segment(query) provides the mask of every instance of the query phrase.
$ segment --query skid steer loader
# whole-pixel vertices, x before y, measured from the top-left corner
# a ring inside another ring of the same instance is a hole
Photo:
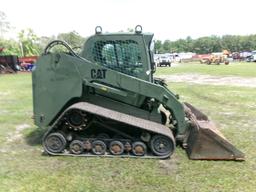
[[[213,123],[209,120],[207,116],[189,103],[183,103],[178,100],[178,96],[168,89],[164,81],[153,77],[155,66],[153,61],[152,42],[153,34],[143,33],[141,26],[136,26],[135,33],[110,33],[104,34],[101,27],[96,27],[95,34],[87,39],[80,53],[75,53],[66,42],[56,40],[47,45],[43,54],[39,58],[33,70],[33,96],[34,120],[36,125],[47,130],[42,140],[44,149],[49,155],[90,156],[157,158],[167,158],[171,156],[178,144],[185,148],[190,159],[223,160],[244,160],[244,154],[234,147],[225,137],[220,134]],[[53,52],[55,46],[63,46],[68,51],[64,52]]]

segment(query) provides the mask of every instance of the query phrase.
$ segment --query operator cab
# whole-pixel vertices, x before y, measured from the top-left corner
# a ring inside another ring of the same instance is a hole
[[[135,29],[135,33],[116,33],[102,34],[102,28],[99,26],[95,28],[95,35],[88,38],[84,45],[81,55],[83,57],[90,61],[94,62],[107,68],[132,76],[148,81],[152,81],[152,74],[154,67],[152,69],[152,64],[153,52],[150,51],[150,47],[153,36],[153,34],[148,34],[142,33],[142,27],[138,25]]]

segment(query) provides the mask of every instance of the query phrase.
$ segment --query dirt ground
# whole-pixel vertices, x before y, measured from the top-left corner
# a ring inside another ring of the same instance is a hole
[[[22,134],[21,132],[25,129],[30,128],[30,125],[26,124],[21,124],[17,126],[16,125],[16,129],[14,133],[10,133],[8,137],[7,138],[7,142],[12,142],[16,141],[20,139],[22,139]]]
[[[157,77],[165,79],[168,82],[184,82],[200,84],[220,85],[225,85],[243,87],[252,87],[252,88],[256,87],[256,78],[248,78],[233,76],[228,76],[224,77],[218,76],[205,75],[199,74],[180,74],[176,75],[161,75]]]

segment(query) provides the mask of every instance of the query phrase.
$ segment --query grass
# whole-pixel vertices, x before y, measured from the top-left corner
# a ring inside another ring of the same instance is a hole
[[[256,95],[255,89],[249,88],[237,88],[229,86],[209,86],[181,83],[170,83],[168,87],[181,95],[181,100],[185,100],[197,106],[210,116],[219,126],[221,130],[227,138],[246,154],[246,161],[242,162],[224,161],[190,161],[182,149],[178,148],[171,160],[147,160],[123,158],[89,158],[55,157],[43,156],[40,141],[43,131],[33,125],[32,118],[32,107],[31,74],[21,74],[17,75],[0,75],[0,192],[13,191],[66,191],[102,191],[106,192],[115,191],[126,192],[131,191],[146,192],[169,191],[254,191],[256,187],[256,140],[256,105],[255,101]],[[187,64],[172,70],[179,70],[184,69],[185,72],[190,72],[192,68],[208,74],[206,67],[224,70],[226,75],[228,72],[223,67],[227,67],[232,71],[236,64],[228,66],[213,66],[201,65],[191,66]],[[160,73],[167,73],[167,68],[161,68]],[[30,127],[26,129],[18,129],[25,125]],[[217,76],[225,73],[219,70]],[[240,76],[248,76],[243,74],[240,69]],[[238,64],[243,69],[243,64]]]
[[[209,65],[197,63],[183,63],[178,65],[180,66],[171,68],[165,67],[157,68],[157,75],[175,74],[184,73],[195,73],[220,76],[231,76],[252,77],[256,77],[256,63],[254,62],[233,62],[228,65],[221,64],[219,65]]]

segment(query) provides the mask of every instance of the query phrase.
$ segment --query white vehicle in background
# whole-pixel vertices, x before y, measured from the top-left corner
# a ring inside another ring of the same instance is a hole
[[[167,66],[171,67],[171,63],[172,61],[170,57],[168,55],[164,54],[158,54],[157,56],[157,60],[156,58],[155,62],[158,68],[159,67],[163,66]]]
[[[156,65],[157,65],[157,64],[159,60],[159,55],[158,54],[154,54],[154,61]]]
[[[250,56],[247,57],[246,61],[249,62],[256,62],[256,50],[254,51],[252,51]]]
[[[181,58],[178,53],[174,53],[172,54],[173,60],[173,62],[181,62]]]

